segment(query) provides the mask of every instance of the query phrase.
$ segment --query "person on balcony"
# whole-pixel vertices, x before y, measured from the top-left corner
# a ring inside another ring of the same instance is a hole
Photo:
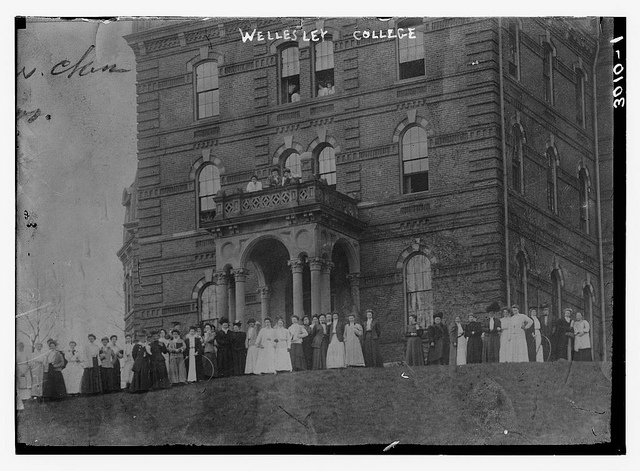
[[[258,179],[257,174],[256,176],[255,174],[251,176],[251,181],[247,184],[246,191],[247,192],[251,192],[262,191],[263,187],[262,188],[262,184]]]
[[[279,169],[277,167],[273,167],[271,170],[271,175],[269,176],[267,181],[268,187],[273,187],[282,186],[282,178],[281,178]]]
[[[282,180],[282,186],[286,187],[287,186],[299,183],[299,179],[295,177],[292,176],[291,171],[290,169],[286,168],[284,171],[284,176]]]

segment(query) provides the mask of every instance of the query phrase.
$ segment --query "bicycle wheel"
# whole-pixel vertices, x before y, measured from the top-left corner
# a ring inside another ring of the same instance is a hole
[[[546,345],[548,353],[544,358],[544,362],[548,362],[551,356],[552,350],[552,346],[550,341],[546,336],[542,335],[541,338],[541,343],[539,348],[542,348],[544,353],[544,348]]]

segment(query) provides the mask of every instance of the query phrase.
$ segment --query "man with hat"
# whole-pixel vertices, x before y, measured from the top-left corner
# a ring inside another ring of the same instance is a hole
[[[243,375],[245,370],[246,362],[246,350],[245,345],[246,337],[246,333],[241,330],[242,321],[238,320],[233,323],[233,329],[231,339],[233,370],[233,375]]]
[[[448,331],[442,323],[443,313],[438,313],[433,316],[434,323],[426,329],[426,338],[428,347],[427,356],[427,365],[443,365],[448,363],[448,358],[445,359],[444,345],[449,343]]]
[[[298,178],[292,176],[291,171],[290,169],[286,168],[285,168],[284,172],[284,176],[282,180],[282,186],[286,187],[287,186],[295,184],[298,184],[299,182]]]
[[[233,334],[229,328],[229,319],[223,317],[220,321],[221,327],[216,334],[216,344],[218,348],[217,357],[219,375],[222,377],[227,377],[233,375],[233,355],[232,340]]]
[[[271,169],[271,173],[268,178],[267,181],[269,187],[276,187],[281,186],[282,182],[282,180],[280,176],[280,172],[278,167],[274,167]]]

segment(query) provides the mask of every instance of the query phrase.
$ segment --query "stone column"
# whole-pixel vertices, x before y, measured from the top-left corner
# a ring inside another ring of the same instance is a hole
[[[264,326],[264,319],[269,316],[269,288],[265,286],[260,288],[256,291],[260,294],[261,306],[261,322]]]
[[[301,319],[303,315],[303,308],[303,261],[299,259],[288,260],[288,263],[291,268],[293,276],[293,313]]]
[[[331,270],[335,265],[331,262],[325,262],[321,275],[321,294],[320,313],[325,314],[331,312],[331,283],[330,278]]]
[[[219,319],[227,316],[228,310],[228,276],[224,272],[220,272],[215,274],[214,281],[216,282],[217,298],[217,316]]]
[[[230,325],[235,321],[236,307],[235,282],[233,275],[232,274],[229,278],[228,289],[228,309],[227,316],[229,319]]]
[[[322,290],[322,278],[321,271],[323,267],[324,261],[322,258],[313,258],[308,262],[310,263],[311,283],[311,315],[317,315],[321,314]]]
[[[360,297],[359,293],[360,277],[360,273],[352,273],[347,275],[347,277],[350,282],[352,303],[352,307],[357,319],[360,315]]]
[[[240,268],[233,271],[235,278],[235,291],[236,307],[236,311],[235,321],[242,321],[241,329],[246,327],[245,310],[245,295],[246,277],[248,274],[248,270],[244,268]]]

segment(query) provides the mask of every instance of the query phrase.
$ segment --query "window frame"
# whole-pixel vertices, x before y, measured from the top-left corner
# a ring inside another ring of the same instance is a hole
[[[410,313],[410,294],[428,292],[429,294],[430,305],[425,311],[423,328],[433,323],[433,315],[435,308],[433,282],[433,272],[431,260],[429,258],[424,252],[418,251],[413,253],[404,261],[403,268],[404,306],[405,304],[404,315],[405,330],[408,323]],[[428,269],[429,288],[413,291],[409,291],[408,278],[408,268],[411,262],[418,257],[424,257],[427,263]],[[416,315],[419,325],[421,320],[416,311]]]
[[[333,174],[335,182],[331,183],[328,179],[327,182],[328,186],[335,188],[337,184],[337,169],[336,154],[335,149],[332,145],[328,143],[314,150],[314,156],[315,174],[318,179],[323,178],[323,175],[329,175]],[[323,152],[329,148],[333,150],[333,171],[326,173],[321,173],[321,169],[320,158]]]
[[[548,147],[546,152],[547,162],[547,209],[554,214],[558,215],[557,186],[557,155],[553,147]]]
[[[396,51],[397,57],[396,59],[397,75],[399,81],[417,80],[421,77],[426,77],[426,55],[425,40],[424,36],[426,32],[425,29],[425,25],[423,19],[419,18],[408,18],[399,22],[398,23],[398,28],[405,28],[416,27],[416,33],[420,33],[422,40],[422,58],[411,61],[401,61],[401,41],[409,41],[408,34],[403,38],[398,37],[396,41]],[[405,64],[418,61],[422,60],[422,73],[408,77],[402,77],[402,68],[401,64]]]
[[[507,61],[509,66],[508,68],[508,72],[510,76],[518,81],[521,79],[521,64],[520,41],[520,35],[521,29],[519,20],[513,18],[508,21],[507,28],[507,34],[509,39]],[[511,48],[512,44],[515,50],[515,58],[516,62],[511,61]],[[511,72],[511,67],[512,63],[515,70],[515,75]],[[515,26],[515,31],[512,31],[512,26]]]
[[[283,74],[283,68],[284,62],[283,57],[284,51],[294,48],[298,51],[297,54],[298,69],[297,80],[298,93],[300,96],[301,101],[302,99],[300,75],[300,48],[298,42],[290,41],[280,45],[277,49],[277,67],[278,105],[294,103],[289,98],[288,91],[284,90],[285,83],[284,82],[285,78]],[[297,75],[290,75],[289,77],[294,77]],[[290,85],[291,84],[287,84],[287,90]]]
[[[214,319],[219,318],[217,311],[217,306],[218,302],[217,295],[217,285],[214,281],[207,283],[202,287],[198,293],[198,317],[200,322],[207,321]],[[212,289],[213,293],[213,312],[214,312],[213,316],[204,319],[204,314],[203,309],[204,305],[203,300],[203,295],[207,289]]]
[[[554,60],[554,48],[550,43],[546,42],[543,45],[543,68],[542,66],[543,79],[544,99],[547,104],[554,106],[555,104],[555,94],[554,71],[555,67]]]
[[[586,129],[586,106],[585,91],[586,73],[580,68],[575,69],[576,83],[576,122],[581,128]]]
[[[590,185],[590,180],[586,168],[582,167],[578,173],[579,189],[580,211],[580,229],[584,232],[589,235],[591,234],[589,193]]]
[[[401,184],[401,190],[402,194],[406,194],[423,193],[431,190],[430,180],[428,138],[428,133],[426,129],[418,124],[412,124],[404,129],[399,139],[399,148],[401,171],[400,170]],[[405,160],[404,155],[404,146],[405,148],[404,140],[407,135],[413,128],[417,128],[423,132],[425,137],[425,148],[426,152],[425,156],[414,159]],[[407,187],[406,180],[407,176],[411,177],[413,175],[421,175],[426,173],[427,187],[425,190],[420,190],[415,192],[411,191],[406,191]],[[407,174],[405,171],[405,162],[419,161],[420,160],[426,160],[427,166],[426,172],[422,171],[418,172],[412,172]]]
[[[197,227],[201,227],[206,220],[202,218],[204,213],[214,213],[208,219],[215,217],[216,209],[215,197],[221,189],[221,172],[217,165],[210,161],[209,161],[202,164],[198,169],[195,176],[196,199],[197,211]],[[212,166],[214,170],[213,187],[214,191],[210,194],[202,195],[201,184],[201,177],[202,173],[208,166]],[[212,198],[213,205],[213,209],[202,210],[202,198]],[[217,192],[216,189],[216,180],[217,182]],[[215,171],[217,174],[217,179],[216,176]]]
[[[219,64],[217,60],[209,59],[196,63],[193,67],[193,79],[194,101],[194,115],[195,121],[201,121],[209,119],[218,118],[220,115],[220,101]],[[214,88],[201,91],[198,90],[198,69],[210,63],[215,64],[215,69],[217,72],[217,88]],[[218,107],[217,114],[213,114],[209,116],[200,116],[199,100],[201,95],[210,92],[214,92],[215,97],[217,91],[217,99]]]
[[[516,302],[520,307],[522,313],[528,313],[528,264],[525,252],[521,251],[516,254],[516,263],[518,269],[516,279],[517,280],[516,289],[517,297]]]
[[[311,73],[312,97],[315,98],[333,95],[335,94],[336,87],[335,78],[335,44],[333,40],[333,35],[327,34],[327,40],[317,42],[310,48],[311,56],[311,66],[312,68]],[[318,81],[317,58],[317,47],[327,43],[331,41],[331,48],[330,48],[333,65],[333,67],[329,69],[323,69],[319,72],[331,71],[331,82],[333,85],[334,91],[333,93],[322,96],[318,94]]]
[[[556,319],[560,319],[562,316],[562,304],[563,300],[562,291],[562,279],[561,274],[559,268],[554,268],[551,272],[550,276],[551,280],[551,306],[552,312]]]
[[[511,186],[514,191],[521,195],[525,195],[524,163],[524,147],[525,141],[524,134],[519,124],[517,122],[512,128],[512,144],[511,167]],[[516,175],[518,184],[516,186]]]

